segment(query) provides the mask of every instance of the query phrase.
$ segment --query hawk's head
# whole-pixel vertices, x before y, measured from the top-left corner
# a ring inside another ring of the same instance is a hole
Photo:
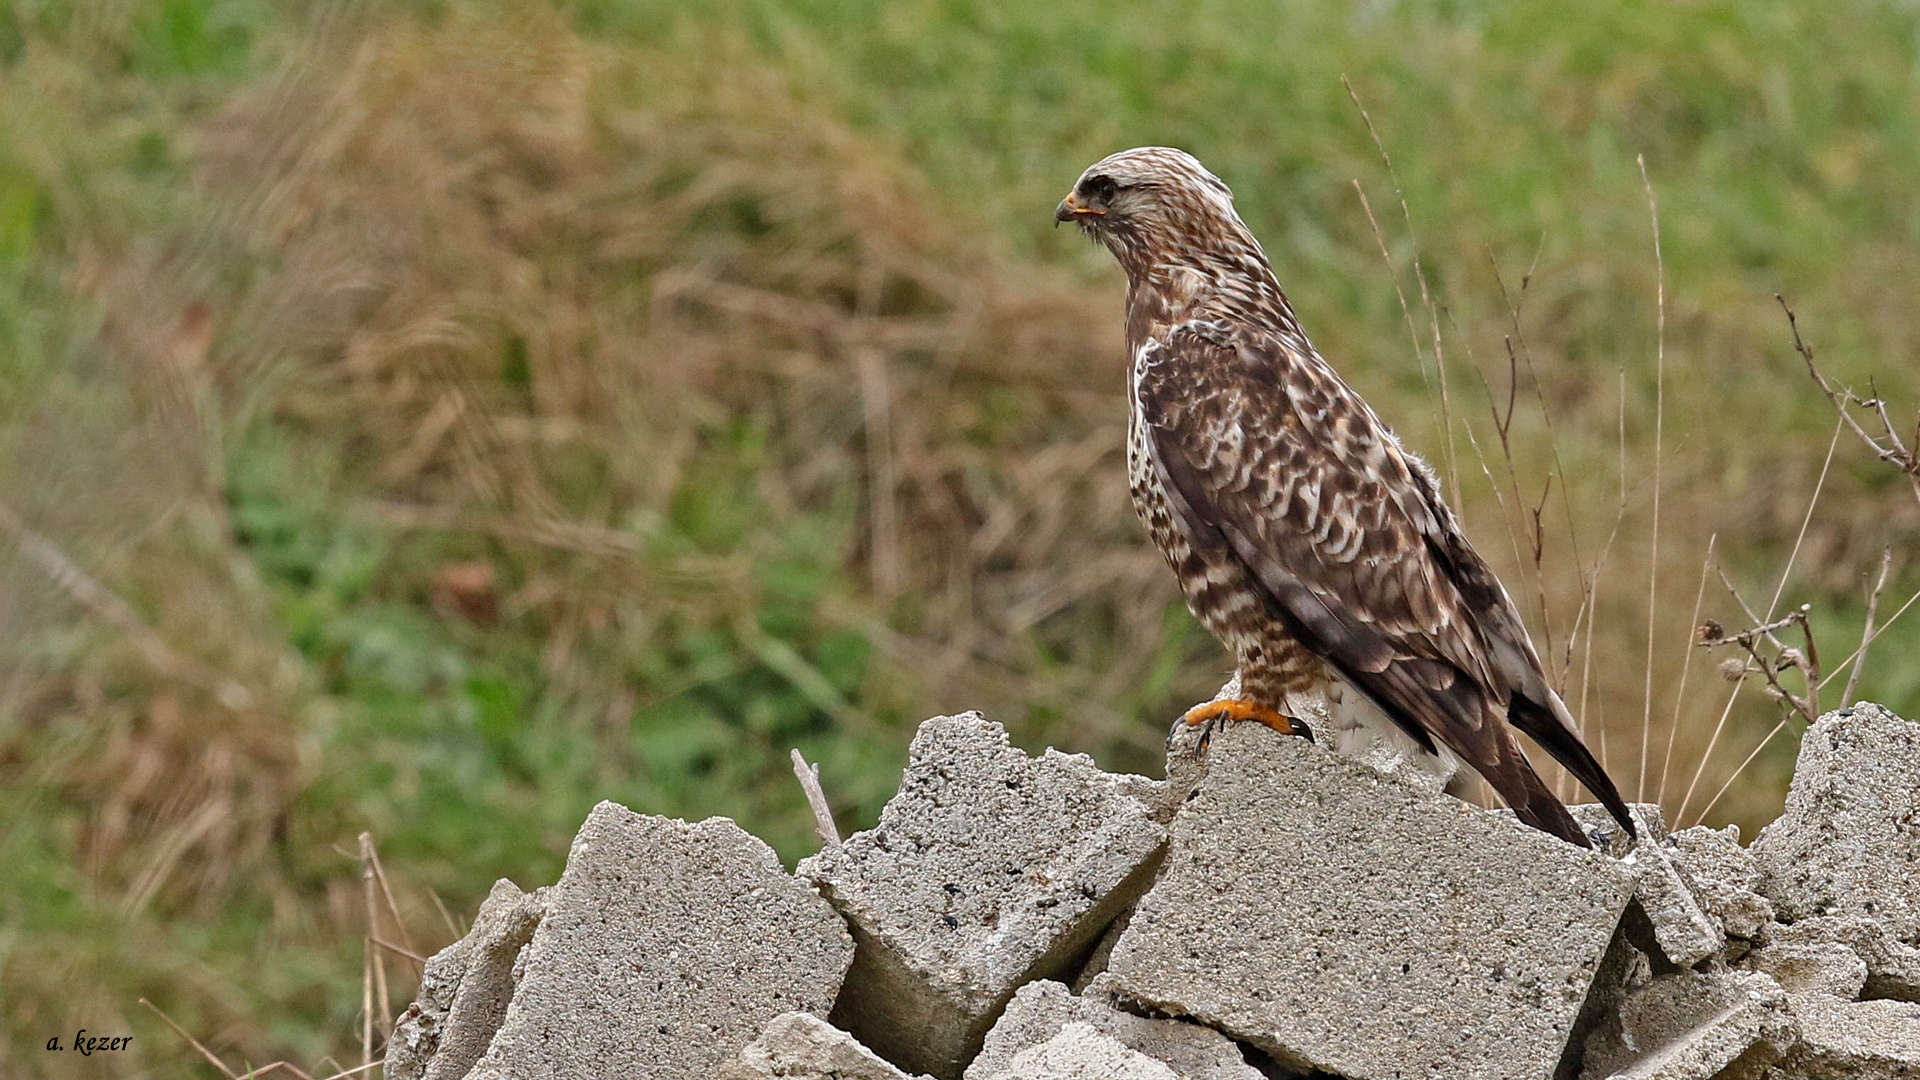
[[[1088,168],[1056,210],[1056,222],[1075,221],[1085,234],[1105,244],[1131,274],[1158,264],[1179,263],[1191,265],[1211,255],[1258,253],[1258,246],[1234,210],[1231,190],[1188,152],[1168,147],[1142,147],[1116,153]]]

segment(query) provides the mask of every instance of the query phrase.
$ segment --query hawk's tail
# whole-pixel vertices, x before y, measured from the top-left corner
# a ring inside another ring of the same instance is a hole
[[[1544,706],[1516,692],[1510,700],[1509,721],[1547,751],[1602,803],[1630,837],[1638,837],[1636,826],[1624,800],[1606,772],[1577,735],[1570,716],[1556,696],[1549,694],[1549,704]]]
[[[1547,787],[1518,748],[1513,746],[1511,759],[1504,763],[1497,789],[1521,822],[1583,848],[1592,848],[1592,843],[1570,814],[1566,807]]]

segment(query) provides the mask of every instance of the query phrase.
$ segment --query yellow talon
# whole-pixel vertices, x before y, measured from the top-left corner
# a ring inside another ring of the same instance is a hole
[[[1301,720],[1286,715],[1259,703],[1243,699],[1224,699],[1209,702],[1192,708],[1184,715],[1183,722],[1190,726],[1210,725],[1217,722],[1234,722],[1251,721],[1260,723],[1280,733],[1313,740],[1311,729]]]

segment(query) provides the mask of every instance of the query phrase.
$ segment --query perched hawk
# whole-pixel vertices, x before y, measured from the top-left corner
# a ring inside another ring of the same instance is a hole
[[[1631,835],[1635,828],[1613,783],[1583,744],[1564,704],[1552,688],[1512,600],[1460,530],[1431,473],[1318,354],[1301,329],[1261,248],[1237,214],[1228,187],[1183,150],[1153,147],[1120,152],[1088,168],[1056,211],[1110,250],[1128,274],[1126,342],[1131,356],[1129,468],[1133,504],[1175,573],[1192,611],[1235,655],[1240,695],[1197,707],[1185,716],[1189,724],[1251,719],[1294,734],[1308,734],[1296,703],[1324,694],[1334,727],[1396,729],[1437,769],[1451,770],[1453,757],[1474,767],[1526,823],[1577,845],[1591,846],[1566,809],[1531,768],[1508,725],[1529,735],[1596,795]]]

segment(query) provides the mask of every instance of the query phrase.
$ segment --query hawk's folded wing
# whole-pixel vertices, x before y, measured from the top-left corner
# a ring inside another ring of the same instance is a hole
[[[1522,726],[1604,799],[1613,789],[1576,737],[1555,738],[1562,716],[1506,592],[1454,527],[1430,480],[1362,401],[1318,358],[1300,353],[1275,336],[1213,321],[1182,324],[1145,350],[1136,392],[1148,435],[1148,452],[1179,525],[1202,553],[1230,555],[1249,571],[1271,609],[1299,639],[1427,749],[1435,737],[1487,777],[1523,817],[1544,787],[1499,722],[1519,695],[1552,723]],[[1552,833],[1572,828],[1569,820],[1552,822]]]

